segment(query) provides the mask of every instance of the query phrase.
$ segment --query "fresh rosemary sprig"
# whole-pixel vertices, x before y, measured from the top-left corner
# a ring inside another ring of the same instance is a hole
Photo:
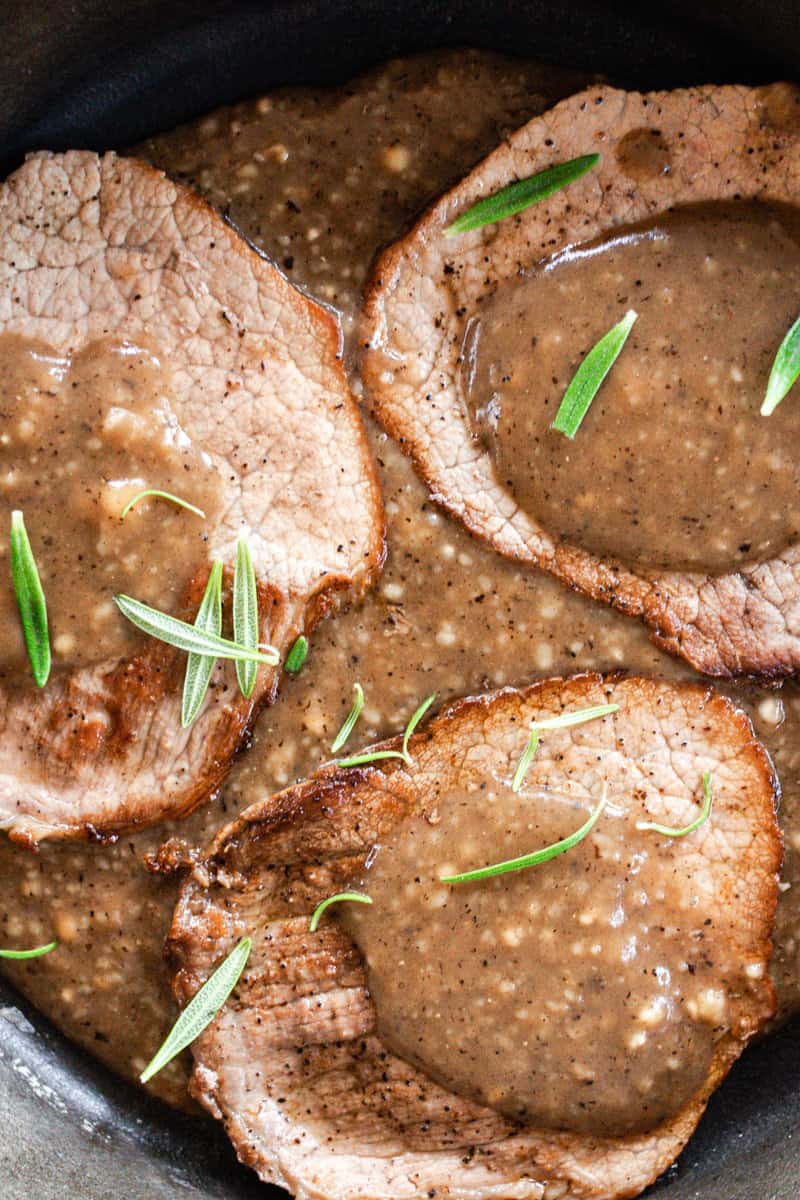
[[[331,896],[323,900],[315,909],[310,919],[309,926],[309,931],[312,933],[316,931],[322,917],[327,908],[333,904],[345,901],[349,901],[370,905],[373,903],[372,899],[367,895],[361,893],[351,892],[342,892]]]
[[[146,1083],[203,1032],[218,1014],[239,980],[248,960],[252,945],[250,937],[244,937],[215,970],[181,1013],[163,1044],[140,1076],[140,1082]]]
[[[600,154],[594,153],[554,165],[529,177],[515,181],[491,195],[479,201],[454,220],[445,231],[446,236],[453,236],[504,220],[545,199],[580,178],[596,166],[600,159]]]
[[[638,314],[633,310],[629,310],[622,319],[599,340],[586,355],[568,386],[551,427],[570,439],[574,437],[598,391],[625,344]]]
[[[10,552],[12,581],[22,624],[23,634],[34,679],[38,687],[45,687],[51,668],[51,655],[46,602],[33,552],[25,525],[23,513],[15,509],[11,515]]]

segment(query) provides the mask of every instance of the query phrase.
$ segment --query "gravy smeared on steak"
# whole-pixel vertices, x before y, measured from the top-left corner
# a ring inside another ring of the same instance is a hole
[[[552,572],[559,580],[648,623],[656,643],[708,674],[786,676],[800,668],[800,542],[794,541],[760,562],[752,560],[719,575],[720,549],[712,566],[690,572],[624,562],[622,547],[602,558],[579,542],[565,542],[513,496],[482,439],[476,438],[463,397],[463,358],[469,351],[469,332],[488,297],[559,252],[622,233],[639,222],[661,218],[676,206],[712,202],[794,204],[800,172],[800,91],[777,86],[771,89],[701,87],[647,95],[598,87],[569,98],[516,132],[429,210],[408,235],[378,257],[367,287],[362,334],[362,373],[375,414],[393,436],[402,439],[435,496],[472,531],[505,555]],[[505,221],[454,237],[446,232],[455,217],[514,180],[596,150],[601,157],[594,169],[560,192]],[[585,322],[596,301],[589,289],[559,332],[572,356],[588,349]],[[653,141],[656,134],[669,153],[668,172],[631,165],[631,137]],[[667,463],[690,453],[663,423],[655,422],[651,434]],[[635,302],[636,280],[620,272],[618,320]],[[710,362],[738,362],[735,346],[709,348]],[[751,313],[752,297],[743,289],[734,329]],[[637,350],[630,342],[616,365],[629,372]],[[780,96],[781,124],[765,119],[765,109]],[[792,515],[779,523],[779,540],[793,528]],[[755,412],[762,401],[767,377],[750,402]],[[613,497],[603,499],[603,511],[613,515]],[[752,341],[752,353],[765,354],[762,340]],[[768,328],[778,332],[777,314],[769,314]],[[766,499],[778,501],[787,492],[779,487]],[[706,467],[698,452],[697,475],[702,478]],[[535,275],[525,291],[532,302]],[[652,552],[652,537],[641,549]]]
[[[219,834],[182,888],[169,943],[177,964],[176,993],[184,1004],[241,935],[253,936],[253,951],[232,1002],[194,1044],[193,1093],[225,1124],[243,1161],[300,1197],[425,1197],[440,1187],[446,1194],[542,1198],[542,1184],[563,1184],[560,1197],[614,1197],[636,1194],[676,1155],[702,1113],[709,1093],[772,1011],[775,997],[767,972],[781,850],[771,765],[744,715],[706,686],[580,676],[457,703],[410,741],[411,763],[345,770],[332,766],[294,788],[255,804]],[[473,884],[445,885],[430,879],[455,867],[483,865],[493,852],[523,853],[541,838],[573,832],[608,787],[608,809],[579,847],[534,869]],[[620,704],[612,718],[545,734],[516,804],[528,811],[510,824],[492,804],[502,807],[530,721],[605,702]],[[698,813],[698,781],[705,770],[713,775],[713,817],[693,835],[674,840],[636,831],[637,819],[682,825]],[[332,908],[314,934],[308,918],[322,899],[353,886],[361,882],[374,904]],[[354,932],[366,955],[364,961],[341,926]]]
[[[170,367],[151,351],[128,343],[98,341],[83,348],[72,359],[55,354],[48,346],[10,333],[0,336],[0,410],[4,419],[0,443],[0,500],[24,512],[47,602],[50,638],[56,664],[71,667],[116,658],[141,645],[144,639],[121,616],[113,602],[113,593],[126,593],[167,612],[180,611],[192,579],[207,559],[208,527],[217,524],[220,484],[214,464],[182,431],[170,402]],[[0,673],[19,672],[19,679],[30,678],[16,598],[12,588],[6,528],[0,536]],[[124,521],[119,518],[127,503],[149,487],[168,491],[204,510],[205,519],[162,501],[142,499]]]
[[[184,819],[120,838],[115,844],[45,843],[36,855],[22,854],[0,839],[0,941],[5,945],[38,945],[58,936],[58,952],[30,962],[3,962],[2,969],[66,1034],[122,1075],[135,1080],[176,1017],[161,953],[177,895],[176,879],[147,873],[142,860],[172,834],[197,853],[238,811],[310,773],[330,755],[330,744],[350,705],[354,678],[362,682],[367,700],[348,752],[401,730],[422,697],[435,689],[443,700],[508,684],[526,685],[536,676],[624,666],[640,674],[687,675],[685,664],[662,653],[648,639],[644,626],[562,587],[555,579],[502,558],[438,509],[398,446],[368,422],[387,507],[389,559],[378,586],[360,604],[317,626],[303,671],[282,683],[280,701],[260,715],[249,752],[237,759],[223,791]],[[385,65],[340,89],[290,90],[234,106],[149,142],[146,154],[163,168],[200,188],[296,280],[343,310],[345,331],[353,328],[359,288],[374,249],[394,236],[427,198],[438,193],[520,124],[583,80],[567,80],[533,64],[476,52],[439,52]],[[793,683],[770,692],[742,682],[730,686],[737,704],[747,708],[781,775],[786,854],[772,971],[785,1016],[800,1008],[800,697]],[[189,1054],[174,1061],[147,1086],[174,1104],[185,1104]],[[398,1083],[391,1100],[399,1108],[403,1094]],[[332,921],[320,931],[337,932]]]
[[[50,353],[87,366],[81,402],[91,404],[91,349],[100,339],[147,346],[171,371],[168,405],[197,452],[213,458],[218,485],[209,489],[210,518],[201,543],[192,534],[176,555],[178,570],[194,544],[198,562],[177,616],[194,618],[213,558],[231,570],[240,538],[248,539],[259,597],[259,641],[273,643],[282,658],[300,631],[311,628],[323,613],[368,587],[384,556],[382,502],[361,419],[341,366],[338,328],[331,314],[300,293],[199,197],[140,160],[73,151],[32,156],[0,188],[0,334],[46,343]],[[258,707],[274,698],[279,673],[262,668],[249,698],[240,693],[231,664],[219,663],[192,728],[182,728],[180,703],[187,655],[148,637],[134,653],[58,672],[43,689],[0,687],[0,826],[22,843],[118,831],[188,812],[220,783]],[[97,468],[82,459],[86,488],[97,489]],[[18,507],[12,487],[3,497],[9,511]],[[134,531],[142,527],[142,511],[127,518]],[[130,437],[124,459],[138,465]],[[165,542],[159,552],[168,564],[171,547]],[[47,546],[36,558],[46,566]]]
[[[595,245],[567,249],[522,281],[505,284],[477,311],[468,358],[467,394],[476,430],[492,447],[498,475],[524,509],[556,536],[606,558],[618,557],[627,565],[718,572],[777,556],[800,537],[800,404],[783,403],[768,420],[759,411],[774,355],[800,304],[797,293],[786,281],[800,276],[800,214],[794,209],[751,203],[684,207],[637,228],[618,230]],[[626,346],[572,441],[550,428],[561,398],[585,353],[631,307],[639,314]]]

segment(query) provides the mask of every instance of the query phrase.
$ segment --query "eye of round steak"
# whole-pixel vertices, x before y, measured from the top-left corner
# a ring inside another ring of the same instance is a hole
[[[744,713],[705,686],[585,675],[456,703],[410,741],[411,761],[383,760],[381,767],[325,768],[307,781],[253,806],[220,833],[183,886],[169,938],[178,1000],[185,1004],[242,935],[253,938],[252,955],[230,1003],[194,1044],[193,1094],[224,1122],[242,1160],[300,1197],[423,1197],[453,1190],[472,1196],[615,1198],[637,1194],[678,1155],[701,1116],[709,1096],[776,1004],[768,970],[781,850],[773,770]],[[458,882],[452,877],[560,844],[562,852],[528,867]],[[371,905],[341,900],[310,933],[309,917],[324,899],[353,890],[372,899]],[[538,748],[521,780],[517,767],[533,723],[541,723]],[[619,708],[579,724],[563,725],[565,715],[607,705]]]
[[[218,663],[200,715],[187,730],[180,725],[186,654],[133,632],[114,606],[113,595],[120,591],[191,622],[195,617],[213,560],[223,563],[229,583],[240,539],[247,539],[254,565],[260,614],[259,638],[284,656],[293,639],[340,599],[365,590],[383,559],[382,504],[365,434],[339,359],[339,330],[333,317],[291,286],[279,271],[194,194],[138,160],[72,152],[34,155],[0,187],[0,389],[4,414],[0,482],[8,523],[0,535],[0,615],[2,619],[0,678],[0,824],[18,841],[108,833],[187,812],[218,785],[256,709],[275,696],[279,670],[261,667],[253,694],[242,696],[231,663]],[[8,533],[12,509],[22,510],[48,604],[54,669],[44,689],[30,679],[11,579]],[[153,489],[174,495],[195,511],[149,494]]]
[[[568,585],[648,622],[656,642],[708,674],[786,675],[800,669],[800,404],[792,394],[768,417],[760,412],[775,355],[800,306],[790,284],[800,266],[800,225],[795,204],[800,158],[798,91],[784,84],[765,88],[711,87],[645,95],[599,87],[576,95],[519,129],[428,211],[409,234],[377,259],[367,290],[362,322],[363,372],[374,413],[409,451],[435,498],[500,553],[548,570]],[[455,235],[449,226],[478,200],[551,166],[597,152],[600,161],[589,172],[543,201],[499,222]],[[630,311],[637,315],[627,340],[572,439],[553,426],[570,382],[591,350]]]

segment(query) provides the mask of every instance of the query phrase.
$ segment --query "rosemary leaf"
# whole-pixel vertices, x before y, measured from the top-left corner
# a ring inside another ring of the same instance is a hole
[[[237,554],[233,588],[233,629],[235,641],[251,650],[257,650],[259,642],[259,624],[256,579],[249,545],[245,539],[239,539],[237,546]],[[257,674],[257,666],[255,662],[238,660],[235,666],[239,687],[244,697],[252,696]]]
[[[636,310],[629,310],[622,319],[599,340],[586,355],[566,390],[552,425],[553,429],[573,439],[604,380],[621,351],[637,318]]]
[[[264,654],[214,634],[199,630],[194,626],[128,596],[119,594],[114,596],[115,603],[126,618],[145,633],[178,649],[202,655],[236,661],[245,660],[272,666],[279,662],[279,654],[270,646]]]
[[[51,666],[51,654],[46,603],[36,563],[21,511],[15,510],[11,515],[10,553],[12,580],[21,620],[24,638],[34,679],[38,687],[44,687],[49,677]]]
[[[441,881],[452,884],[476,881],[510,872],[514,872],[539,865],[556,857],[572,849],[585,838],[595,825],[605,807],[607,800],[607,790],[604,785],[602,797],[584,824],[574,833],[559,841],[530,854],[482,868],[452,876],[439,877]]]
[[[620,706],[616,704],[604,704],[566,712],[551,718],[547,718],[533,722],[531,727],[540,731],[571,727],[586,723],[617,712]]]
[[[29,960],[44,956],[54,950],[58,944],[57,941],[53,941],[48,944],[27,950],[18,950],[0,949],[0,958],[10,960]]]
[[[154,497],[163,499],[189,511],[201,518],[205,519],[206,514],[203,510],[174,494],[158,489],[145,489],[134,496],[125,506],[120,515],[120,520],[124,520],[135,505],[145,498]]]
[[[765,397],[760,411],[763,416],[770,415],[790,390],[800,373],[800,316],[786,334],[776,354],[768,381]]]
[[[531,729],[527,745],[518,763],[512,783],[512,791],[517,794],[521,788],[528,770],[538,748],[539,742],[539,734],[537,729],[534,725]]]
[[[579,179],[596,166],[600,159],[600,154],[594,153],[552,166],[532,176],[513,182],[492,195],[479,201],[460,216],[445,230],[445,235],[449,237],[495,223],[520,212],[532,205],[541,201]]]
[[[209,656],[190,653],[187,660],[182,700],[181,724],[185,728],[191,725],[195,719],[204,700],[215,664],[216,659]],[[212,566],[204,593],[194,624],[195,628],[203,632],[220,635],[222,623],[222,562],[216,561]]]
[[[300,635],[293,644],[284,662],[284,669],[291,674],[297,674],[301,669],[305,663],[308,651],[308,641],[305,635]]]
[[[309,926],[309,931],[313,933],[317,930],[320,921],[324,913],[330,905],[345,901],[351,901],[371,905],[373,902],[371,898],[365,894],[353,892],[342,892],[331,896],[322,901],[315,909],[310,919]]]
[[[437,697],[435,692],[427,697],[419,706],[412,715],[406,727],[404,734],[402,748],[402,756],[407,764],[411,764],[412,760],[408,750],[408,744],[411,736]]]
[[[354,686],[355,697],[349,713],[336,736],[331,746],[331,751],[335,753],[344,746],[351,734],[357,722],[364,705],[364,693],[361,684],[356,682]]]
[[[350,767],[368,764],[375,761],[390,759],[404,759],[404,755],[398,751],[385,750],[381,751],[366,752],[352,757],[339,760],[336,765],[339,767]]]
[[[140,1082],[146,1083],[201,1034],[214,1019],[224,1005],[243,972],[251,951],[251,939],[245,936],[209,977],[180,1015],[166,1039],[140,1077]]]
[[[705,771],[702,778],[704,801],[700,815],[690,823],[680,828],[671,827],[651,822],[636,821],[636,829],[642,831],[651,831],[672,838],[684,837],[700,828],[710,817],[713,799],[710,773]]]

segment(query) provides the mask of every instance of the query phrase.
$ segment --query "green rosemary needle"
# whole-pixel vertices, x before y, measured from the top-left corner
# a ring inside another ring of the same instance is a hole
[[[763,416],[770,416],[791,388],[800,374],[800,316],[786,334],[776,354],[771,370],[763,403],[760,411]]]
[[[0,949],[0,958],[10,960],[29,960],[44,956],[54,950],[58,944],[56,940],[49,943],[29,950],[20,950]]]
[[[309,931],[313,933],[316,931],[322,917],[329,906],[343,901],[360,903],[370,905],[373,903],[372,899],[367,895],[361,893],[351,892],[342,892],[331,896],[323,900],[315,909],[310,919],[309,926]]]
[[[540,731],[571,727],[595,720],[619,711],[619,704],[605,704],[565,712],[551,718],[546,718],[531,723],[529,740],[517,766],[512,783],[512,791],[516,793],[520,791],[528,770],[538,748]]]
[[[44,687],[49,677],[51,666],[51,653],[46,602],[33,552],[25,525],[23,513],[15,509],[11,515],[10,551],[12,581],[23,630],[23,634],[34,679],[38,687]]]
[[[259,622],[256,578],[250,549],[246,539],[240,538],[237,544],[237,553],[233,587],[233,632],[235,641],[251,650],[257,650],[259,642]],[[235,666],[238,683],[243,696],[250,697],[254,690],[257,674],[257,664],[251,660],[237,660]]]
[[[158,489],[145,489],[134,496],[125,506],[120,514],[120,520],[124,520],[134,506],[142,500],[150,497],[159,498],[167,501],[191,512],[204,520],[206,515],[203,510],[178,496],[169,492]]]
[[[700,814],[697,818],[685,826],[680,828],[666,826],[658,823],[642,821],[637,821],[636,828],[640,831],[651,831],[672,838],[684,837],[700,828],[710,818],[713,799],[712,792],[711,777],[709,772],[704,772],[702,780],[704,800]]]
[[[553,429],[573,439],[598,391],[625,344],[638,314],[633,310],[629,310],[622,319],[605,334],[589,351],[578,368],[565,393],[552,425]]]
[[[209,977],[181,1013],[163,1044],[140,1076],[140,1082],[146,1083],[203,1032],[218,1014],[239,980],[248,960],[252,945],[250,937],[244,937]]]
[[[305,663],[308,651],[308,640],[304,635],[300,635],[293,644],[284,662],[284,669],[291,674],[297,674],[301,669]]]
[[[126,618],[145,633],[178,649],[193,653],[236,661],[246,661],[273,666],[279,662],[279,656],[275,648],[269,647],[263,652],[239,644],[214,634],[198,629],[194,626],[128,596],[119,594],[114,596],[115,603]]]
[[[529,177],[515,181],[489,196],[479,201],[454,220],[444,234],[449,237],[489,225],[508,218],[541,201],[579,179],[596,166],[600,159],[600,154],[594,153],[554,165]]]
[[[367,751],[349,758],[340,760],[337,765],[341,767],[350,767],[368,764],[377,761],[391,759],[401,759],[408,765],[412,765],[413,760],[408,748],[410,738],[436,698],[436,693],[432,693],[421,703],[412,715],[405,729],[402,744],[402,750],[383,750]]]
[[[216,662],[211,656],[189,653],[187,660],[182,700],[181,724],[185,728],[192,724],[198,713],[205,697]],[[222,563],[216,560],[213,564],[194,624],[195,628],[203,632],[220,635],[222,623]]]
[[[585,838],[597,822],[606,805],[607,799],[607,790],[604,785],[602,797],[584,824],[572,834],[559,841],[530,854],[485,867],[451,876],[440,877],[441,882],[453,884],[478,881],[487,878],[536,866],[548,861],[572,849]]]
[[[345,745],[351,734],[358,720],[364,705],[364,693],[360,682],[355,682],[353,689],[355,694],[352,706],[331,746],[331,752],[336,753]]]

